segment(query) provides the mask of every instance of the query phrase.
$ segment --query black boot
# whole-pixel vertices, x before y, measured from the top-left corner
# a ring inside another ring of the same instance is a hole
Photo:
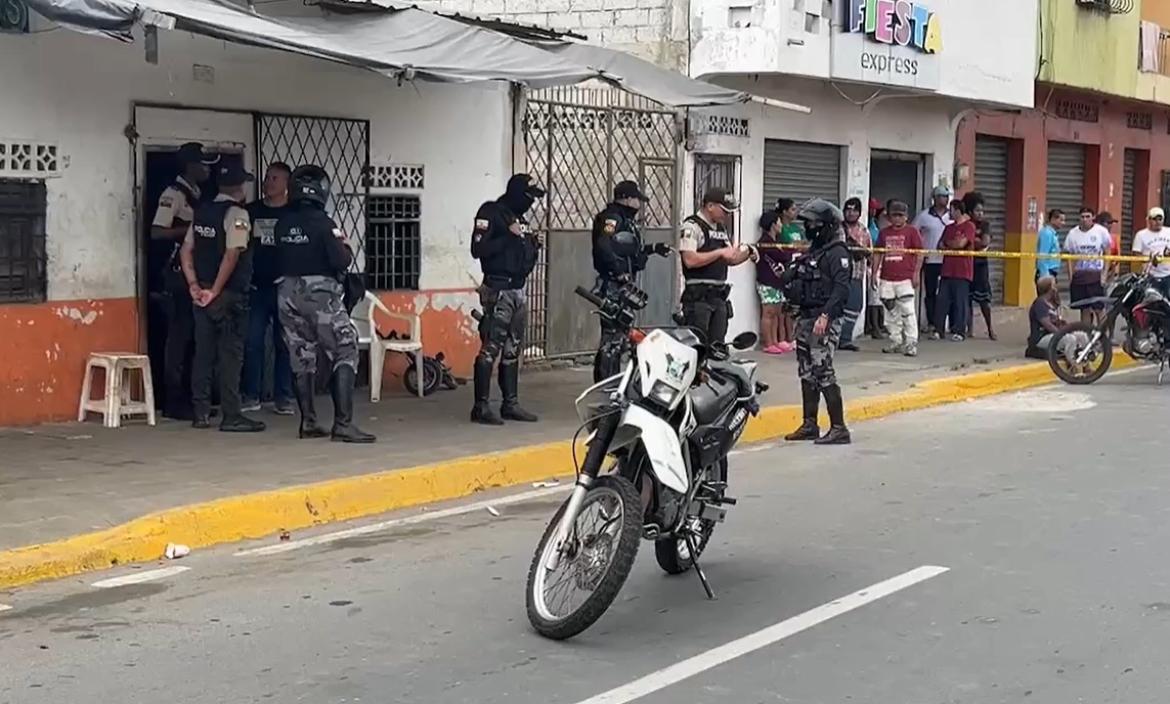
[[[840,388],[837,384],[823,388],[831,424],[829,431],[822,437],[816,440],[815,444],[822,445],[846,445],[851,443],[851,435],[845,424],[843,401]]]
[[[492,426],[500,426],[505,423],[492,411],[489,404],[491,383],[491,363],[477,358],[474,368],[474,390],[475,402],[470,416],[471,422]]]
[[[518,390],[519,368],[518,360],[510,363],[501,362],[499,366],[499,383],[503,398],[500,415],[503,419],[530,423],[539,421],[538,417],[522,408],[518,404]]]
[[[310,439],[327,437],[329,433],[318,424],[315,409],[315,375],[311,373],[294,375],[294,393],[300,413],[300,422],[298,437],[302,439]]]
[[[791,442],[798,442],[816,440],[820,437],[818,419],[820,392],[816,387],[809,382],[802,380],[801,385],[802,393],[803,423],[796,431],[786,436],[785,440]]]
[[[335,412],[334,422],[331,436],[333,441],[339,442],[369,444],[376,441],[376,436],[361,431],[353,422],[354,394],[356,383],[356,373],[352,366],[342,364],[335,369],[331,381],[331,389]]]
[[[219,428],[220,432],[245,433],[255,433],[264,431],[267,428],[265,423],[250,418],[241,414],[223,416]]]

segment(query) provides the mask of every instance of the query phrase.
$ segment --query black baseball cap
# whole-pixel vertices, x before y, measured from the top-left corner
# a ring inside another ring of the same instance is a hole
[[[644,202],[648,202],[649,198],[642,192],[639,186],[635,181],[630,180],[626,180],[617,184],[614,189],[614,200],[622,200],[631,198],[635,198]]]
[[[227,164],[220,167],[217,173],[217,184],[221,186],[239,186],[255,180],[254,175],[245,170],[242,165],[236,164]]]
[[[207,153],[201,143],[197,142],[189,142],[180,146],[176,155],[177,160],[181,166],[185,166],[189,164],[198,163],[209,165],[218,163],[219,159],[219,155]]]
[[[733,194],[729,193],[724,189],[719,187],[712,187],[705,192],[702,201],[702,205],[715,204],[719,204],[726,212],[736,212],[739,207],[738,201]]]

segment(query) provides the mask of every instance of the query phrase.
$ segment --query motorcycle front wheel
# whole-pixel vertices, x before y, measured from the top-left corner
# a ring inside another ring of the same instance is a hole
[[[558,526],[568,503],[560,508],[547,527],[534,555],[527,581],[527,612],[530,623],[541,636],[556,640],[564,640],[577,635],[592,626],[611,605],[631,572],[641,539],[642,515],[640,494],[630,481],[617,475],[604,475],[598,477],[586,495],[581,510],[563,547],[555,571],[547,568],[558,549],[555,539]]]
[[[1066,383],[1076,385],[1090,385],[1101,379],[1108,371],[1111,366],[1113,354],[1112,340],[1101,332],[1101,328],[1088,323],[1078,322],[1066,326],[1054,334],[1048,349],[1048,364],[1056,376]],[[1076,362],[1089,347],[1083,363]]]

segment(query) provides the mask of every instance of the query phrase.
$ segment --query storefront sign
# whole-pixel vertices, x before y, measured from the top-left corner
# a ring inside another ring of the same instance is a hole
[[[841,16],[834,22],[832,72],[834,78],[934,90],[939,88],[939,54],[944,50],[941,17],[924,3],[907,0],[846,0]]]

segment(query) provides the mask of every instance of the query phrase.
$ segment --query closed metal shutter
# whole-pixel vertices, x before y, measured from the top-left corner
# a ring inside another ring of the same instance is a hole
[[[1061,209],[1065,214],[1065,228],[1059,233],[1062,246],[1069,230],[1079,223],[1079,210],[1084,204],[1084,193],[1086,154],[1084,145],[1058,142],[1050,142],[1048,146],[1047,179],[1045,212],[1055,209]],[[1059,277],[1060,287],[1064,300],[1068,300],[1069,279],[1066,267],[1062,261],[1061,272]]]
[[[1135,187],[1137,171],[1138,151],[1126,148],[1124,156],[1123,191],[1122,196],[1122,211],[1120,220],[1121,230],[1121,253],[1126,254],[1131,252],[1133,239],[1136,231],[1135,202]]]
[[[764,152],[763,210],[772,209],[779,198],[791,198],[799,204],[811,198],[824,198],[841,205],[841,172],[842,150],[841,146],[781,140],[766,140]]]
[[[975,189],[983,195],[985,216],[991,226],[992,238],[989,248],[994,251],[1003,251],[1005,247],[1008,152],[1009,144],[1006,140],[977,136],[974,174]],[[989,269],[993,303],[1002,303],[1004,296],[1004,259],[994,258],[989,260]]]

